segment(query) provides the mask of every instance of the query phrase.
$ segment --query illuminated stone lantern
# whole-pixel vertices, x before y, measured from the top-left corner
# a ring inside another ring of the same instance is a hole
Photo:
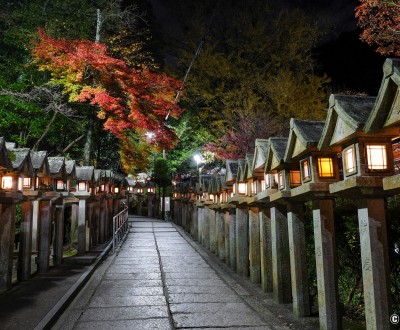
[[[66,191],[67,177],[65,165],[65,157],[48,157],[49,168],[50,172],[50,176],[43,178],[40,182],[41,186],[40,188],[47,192],[45,194],[51,196],[55,196],[54,192],[62,192]]]
[[[238,161],[234,160],[226,160],[226,164],[225,183],[227,187],[226,194],[227,192],[227,197],[228,207],[226,212],[226,216],[228,219],[228,226],[227,231],[229,236],[228,247],[228,251],[226,258],[227,263],[232,269],[236,270],[236,210],[235,208],[236,206],[234,202],[237,200],[234,194],[235,190],[234,189],[236,181],[239,166],[238,165]]]
[[[399,131],[400,123],[400,59],[387,59],[383,66],[383,77],[380,89],[372,111],[365,125],[364,130],[366,134],[379,134],[391,137],[392,143],[392,151],[386,151],[390,154],[393,154],[393,163],[388,159],[389,170],[393,164],[395,174],[383,178],[383,188],[386,193],[391,194],[400,194],[400,177],[399,173],[400,159],[400,135]],[[364,286],[375,286],[377,290],[370,294],[368,307],[377,306],[376,310],[372,309],[373,313],[366,314],[367,324],[372,328],[380,324],[389,328],[388,318],[391,312],[391,305],[386,301],[390,301],[390,281],[389,272],[382,267],[388,267],[387,244],[385,230],[385,222],[380,214],[380,223],[376,223],[375,226],[378,235],[371,236],[371,243],[375,250],[378,245],[378,251],[374,250],[374,254],[372,256],[370,264],[365,266],[365,261],[369,261],[367,256],[363,256],[364,266],[369,269],[363,269],[363,276]],[[362,223],[364,228],[360,237],[365,236],[369,231],[372,226],[369,219],[365,219]],[[371,301],[375,298],[375,304]],[[380,303],[381,299],[385,303]]]
[[[19,155],[7,150],[6,144],[4,138],[0,138],[0,177],[1,181],[0,198],[0,203],[1,207],[0,212],[0,264],[2,265],[0,268],[0,293],[1,293],[11,288],[12,278],[13,258],[13,254],[15,234],[15,224],[16,204],[23,202],[22,188],[18,190],[19,179],[21,174],[20,171],[27,173],[24,167],[29,165],[24,163],[22,159],[19,159]],[[21,160],[21,168],[14,172],[14,169],[19,161]],[[33,173],[28,174],[33,175]]]
[[[145,183],[141,181],[136,181],[136,183],[134,189],[137,202],[137,213],[138,215],[142,215],[142,208],[143,200],[145,189]]]
[[[155,185],[153,181],[148,181],[145,186],[146,186],[147,191],[148,207],[148,216],[150,217],[154,217],[156,216],[156,212],[155,193]]]
[[[90,190],[93,183],[95,181],[94,168],[93,166],[76,166],[76,179],[74,185],[71,181],[71,188],[75,188],[74,189],[73,193],[75,197],[79,199],[78,210],[78,255],[82,255],[86,253],[87,249],[89,248],[90,238],[91,215],[88,211],[88,199],[92,196],[92,192]]]
[[[269,201],[269,196],[277,191],[274,182],[274,174],[265,173],[265,166],[269,149],[269,139],[256,139],[255,146],[254,157],[252,167],[252,172],[256,185],[256,191],[255,200],[258,206],[258,210],[254,210],[251,214],[252,225],[250,228],[250,234],[251,240],[254,240],[255,244],[251,244],[252,251],[254,263],[253,272],[258,272],[258,265],[256,265],[259,259],[260,268],[259,272],[260,276],[261,287],[265,292],[269,292],[273,291],[272,282],[272,264],[271,227]],[[257,242],[257,236],[259,236],[259,242]],[[252,246],[256,245],[253,250]]]
[[[284,157],[287,145],[288,138],[278,137],[269,138],[269,146],[266,159],[265,174],[276,174],[277,180],[277,192],[269,195],[270,202],[271,230],[272,252],[273,290],[273,296],[276,301],[280,303],[287,303],[291,302],[291,292],[290,259],[288,234],[287,211],[287,206],[291,188],[300,184],[300,177],[299,164],[284,163]]]
[[[232,198],[234,198],[236,190],[235,185],[238,169],[238,161],[234,160],[226,160],[226,167],[225,182],[228,188],[227,189],[227,203],[231,202]]]
[[[384,197],[387,193],[383,189],[383,178],[394,174],[394,165],[390,134],[382,133],[371,129],[366,133],[369,126],[370,118],[376,114],[375,109],[381,104],[373,97],[338,95],[331,95],[329,102],[329,110],[327,119],[319,145],[320,150],[334,150],[339,148],[341,155],[341,165],[343,169],[343,180],[330,184],[330,193],[351,198],[357,200],[361,254],[363,274],[366,317],[367,328],[375,328],[379,325],[386,324],[389,328],[390,294],[390,287],[388,287],[389,269],[387,249],[387,242]],[[387,90],[381,87],[379,100]]]
[[[261,193],[266,190],[265,178],[265,174],[264,174],[266,158],[268,150],[269,144],[269,139],[255,139],[255,148],[252,166],[251,167],[251,172],[253,176],[253,189],[254,195]]]
[[[65,168],[66,178],[65,189],[67,193],[67,195],[70,189],[70,184],[71,180],[76,180],[76,161],[74,160],[65,160]],[[56,187],[58,191],[61,190],[63,182],[61,180],[57,182],[57,186]]]
[[[50,169],[48,161],[47,151],[31,151],[30,154],[32,165],[34,169],[34,178],[25,178],[23,183],[24,195],[31,200],[31,204],[23,203],[23,219],[28,217],[26,221],[29,223],[32,216],[32,235],[27,234],[28,237],[31,236],[31,245],[32,253],[34,254],[38,253],[39,241],[39,234],[40,212],[39,208],[40,200],[44,192],[41,188],[45,187],[41,184],[42,180],[50,181],[51,174],[50,173]],[[30,277],[31,259],[29,256],[24,263],[24,266],[21,265],[21,276],[26,279]],[[29,246],[28,242],[25,246]],[[29,209],[32,208],[32,211]],[[28,226],[29,230],[30,226]]]
[[[334,246],[330,235],[335,234],[328,231],[319,230],[325,225],[321,222],[325,222],[333,216],[333,198],[329,193],[329,184],[339,180],[339,172],[337,155],[336,151],[319,151],[318,146],[325,123],[318,121],[297,120],[292,118],[290,122],[290,133],[284,159],[284,163],[296,163],[300,164],[301,180],[301,185],[291,189],[291,196],[287,211],[292,284],[293,309],[295,314],[299,316],[309,315],[309,297],[305,243],[304,214],[303,215],[304,202],[312,201],[314,212],[315,246],[318,278],[319,308],[322,321],[326,316],[336,312],[330,306],[337,303],[336,263]],[[326,324],[323,320],[320,324]],[[328,232],[329,237],[325,237]]]
[[[124,184],[124,186],[126,190],[129,193],[127,194],[132,194],[134,193],[134,189],[135,183],[133,179],[129,177],[125,177]]]
[[[247,189],[245,169],[245,163],[246,163],[245,159],[238,159],[238,170],[236,180],[236,184],[234,184],[234,196],[236,197],[236,201],[239,202],[239,198],[244,198],[247,194]]]

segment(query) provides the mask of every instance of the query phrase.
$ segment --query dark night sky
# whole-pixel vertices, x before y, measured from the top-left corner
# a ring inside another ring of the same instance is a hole
[[[300,6],[318,22],[321,28],[328,29],[329,33],[322,39],[315,53],[321,72],[326,72],[332,79],[333,92],[341,92],[345,91],[360,92],[364,92],[370,95],[377,95],[382,77],[382,66],[384,61],[383,57],[374,52],[373,48],[364,43],[359,40],[360,31],[356,28],[355,9],[359,2],[358,0],[280,0],[290,5]],[[157,23],[161,26],[174,23],[169,20],[168,14],[168,10],[163,0],[147,0],[152,4],[153,10]]]

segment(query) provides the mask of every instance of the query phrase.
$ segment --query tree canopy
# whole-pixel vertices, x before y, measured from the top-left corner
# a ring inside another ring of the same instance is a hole
[[[400,1],[396,0],[360,0],[361,4],[356,8],[356,16],[358,19],[358,24],[363,30],[360,37],[362,40],[370,45],[375,45],[377,52],[383,55],[400,56]]]

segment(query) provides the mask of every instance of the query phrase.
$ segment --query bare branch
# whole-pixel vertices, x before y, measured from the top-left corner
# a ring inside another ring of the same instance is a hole
[[[53,111],[67,117],[71,117],[77,113],[73,109],[69,107],[67,102],[65,102],[64,97],[59,86],[53,85],[34,86],[30,91],[26,92],[18,92],[7,90],[0,90],[0,96],[11,96],[17,99],[25,101],[34,103],[43,108],[44,112],[47,113]]]

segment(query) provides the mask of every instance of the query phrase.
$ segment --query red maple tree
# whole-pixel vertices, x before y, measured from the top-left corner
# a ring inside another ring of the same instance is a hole
[[[165,125],[167,114],[177,119],[183,111],[176,103],[174,98],[176,91],[181,87],[181,82],[164,74],[154,73],[145,68],[137,69],[128,66],[126,62],[109,56],[105,45],[87,40],[78,40],[56,39],[46,34],[42,29],[38,30],[39,39],[35,42],[32,52],[34,63],[38,65],[39,70],[51,72],[51,82],[63,86],[64,93],[68,95],[70,102],[85,102],[98,107],[97,117],[105,119],[104,128],[123,140],[129,131],[133,131],[139,136],[145,137],[145,133],[150,131],[154,133],[157,145],[162,148],[169,149],[176,143],[177,137],[172,129]]]
[[[386,56],[390,55],[395,56],[400,56],[400,0],[360,0],[361,4],[356,9],[356,16],[358,19],[358,24],[363,30],[360,36],[361,40],[371,45],[376,45],[377,47],[376,51],[381,54]]]

